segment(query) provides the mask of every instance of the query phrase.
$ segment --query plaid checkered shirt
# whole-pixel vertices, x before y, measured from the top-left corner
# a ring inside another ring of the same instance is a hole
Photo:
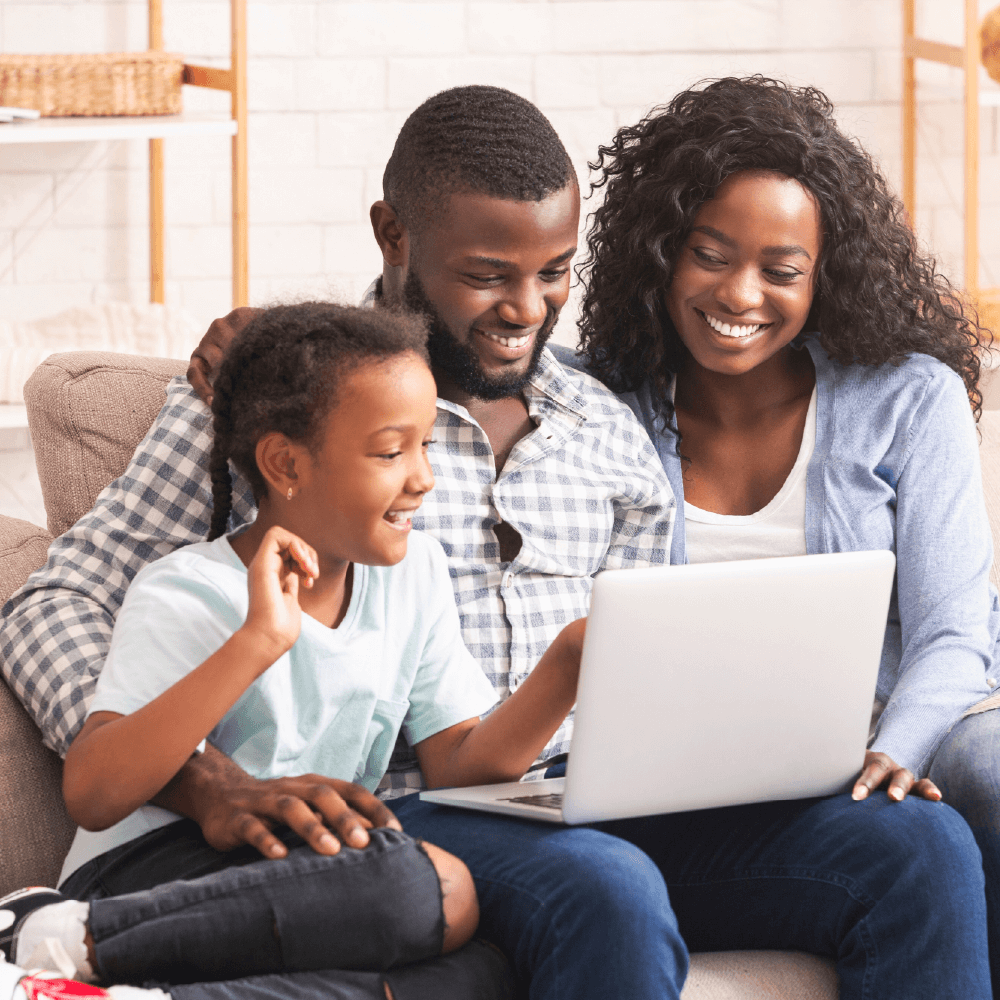
[[[564,368],[545,350],[539,370],[524,392],[535,429],[516,444],[498,477],[488,437],[463,407],[440,399],[430,456],[436,480],[413,525],[439,539],[448,557],[465,641],[502,698],[515,691],[562,627],[587,613],[593,574],[603,569],[667,563],[675,508],[672,493],[650,440],[629,409],[592,377]],[[94,508],[51,545],[48,560],[3,607],[0,646],[4,676],[43,730],[45,742],[63,754],[84,720],[128,584],[145,564],[183,545],[207,537],[212,495],[207,469],[211,445],[211,415],[184,378],[169,383],[165,405],[122,476],[101,492]],[[412,752],[400,747],[381,786],[382,797],[391,798],[422,785]],[[230,531],[256,516],[252,493],[242,476],[236,476]],[[516,528],[524,541],[514,560],[502,563],[494,527],[502,520]],[[569,749],[572,718],[563,723],[540,757],[544,759]]]

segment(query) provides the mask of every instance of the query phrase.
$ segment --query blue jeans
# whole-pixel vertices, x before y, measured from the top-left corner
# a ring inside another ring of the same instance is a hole
[[[971,829],[982,854],[986,891],[990,964],[995,996],[1000,997],[1000,711],[992,710],[959,720],[935,755],[929,776],[941,790],[944,799],[964,817]]]
[[[383,982],[388,981],[396,1000],[445,1000],[509,1000],[513,993],[512,977],[502,955],[476,941],[448,955],[439,956],[445,931],[439,876],[422,847],[406,834],[387,829],[371,830],[371,843],[363,850],[344,849],[336,856],[320,856],[291,832],[283,838],[290,849],[287,858],[267,861],[249,846],[224,854],[208,846],[195,822],[178,821],[101,855],[74,872],[60,888],[65,895],[90,902],[89,924],[99,973],[104,982],[159,985],[179,1000],[316,1000],[385,1000]]]
[[[534,1000],[677,999],[688,970],[688,950],[796,949],[834,958],[844,1000],[987,1000],[990,996],[983,875],[979,852],[967,824],[947,805],[912,799],[893,804],[879,792],[857,804],[849,796],[708,810],[571,828],[432,805],[410,795],[391,803],[405,830],[460,857],[472,872],[480,899],[480,934],[505,951]]]

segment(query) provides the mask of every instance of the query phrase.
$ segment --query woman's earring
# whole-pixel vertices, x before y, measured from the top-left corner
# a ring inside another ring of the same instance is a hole
[[[291,500],[293,496],[293,491],[292,487],[289,487],[287,494],[287,500]]]

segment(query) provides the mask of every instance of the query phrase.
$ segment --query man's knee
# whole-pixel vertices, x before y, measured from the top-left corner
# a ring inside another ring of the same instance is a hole
[[[469,870],[460,859],[428,842],[420,842],[436,871],[441,887],[445,929],[442,954],[452,952],[466,943],[475,931],[479,918],[478,902],[475,887]]]

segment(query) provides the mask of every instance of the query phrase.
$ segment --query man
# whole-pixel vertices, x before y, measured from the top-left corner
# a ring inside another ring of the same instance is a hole
[[[431,351],[440,398],[433,462],[438,486],[425,502],[419,526],[438,537],[449,557],[466,641],[502,694],[514,688],[559,628],[586,611],[591,576],[601,568],[665,562],[670,536],[670,494],[631,413],[592,379],[564,370],[542,346],[567,295],[580,198],[566,152],[538,109],[504,90],[474,87],[447,91],[419,107],[402,129],[371,219],[384,261],[382,278],[369,293],[374,303],[416,306],[432,320]],[[413,795],[393,801],[405,829],[460,856],[477,880],[484,936],[499,944],[537,997],[678,997],[687,970],[684,936],[702,948],[795,947],[839,957],[843,996],[983,995],[985,940],[981,881],[971,837],[950,811],[913,803],[895,805],[890,815],[875,798],[849,812],[836,800],[806,821],[799,803],[780,803],[571,829],[432,807]],[[69,737],[85,712],[77,674],[97,673],[103,652],[84,632],[109,631],[119,589],[140,564],[207,531],[207,413],[183,383],[172,384],[166,406],[124,477],[103,494],[94,513],[53,548],[49,563],[4,610],[4,668],[53,741]],[[249,841],[271,857],[285,850],[268,827],[286,822],[323,853],[334,849],[333,834],[360,847],[362,821],[348,806],[383,823],[387,818],[353,788],[314,776],[256,784],[211,750],[185,768],[156,801],[196,818],[211,843],[221,849]],[[205,358],[246,316],[239,312],[216,324],[190,376],[207,393]],[[93,614],[84,624],[52,586],[86,592],[101,586]],[[387,795],[412,787],[417,776],[400,760]],[[544,752],[547,759],[567,748],[568,723]],[[900,849],[897,842],[913,835],[918,823],[921,854]],[[921,946],[907,947],[902,924],[918,927]],[[950,872],[936,899],[929,892],[943,866]],[[246,496],[234,511],[237,523],[251,515]],[[670,780],[658,762],[650,780]]]

